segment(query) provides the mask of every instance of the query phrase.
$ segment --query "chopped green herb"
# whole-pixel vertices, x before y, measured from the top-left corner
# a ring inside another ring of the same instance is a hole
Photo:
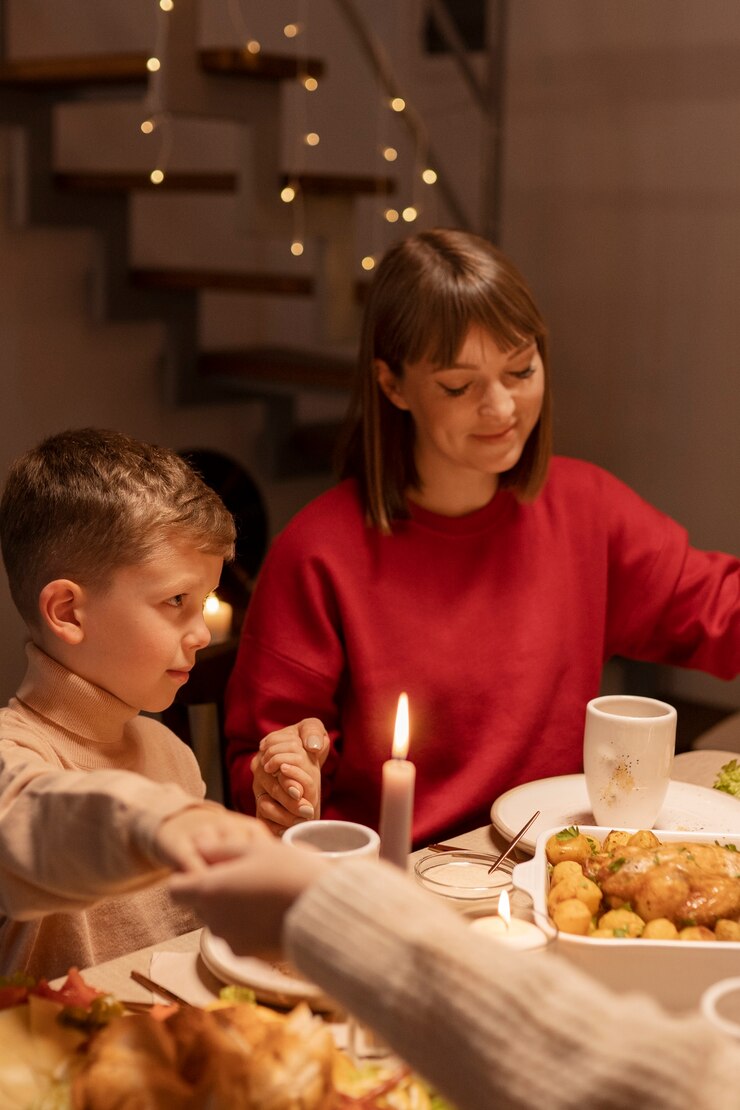
[[[256,1002],[256,996],[253,990],[244,986],[230,985],[221,988],[219,992],[219,999],[224,1002],[252,1004]]]
[[[736,758],[721,767],[718,773],[717,778],[714,784],[714,788],[740,798],[740,763]]]
[[[627,927],[622,927],[614,928],[613,933],[615,938],[623,938],[629,936],[629,931]]]
[[[579,834],[579,829],[575,826],[571,826],[566,828],[555,834],[555,838],[559,841],[565,841],[576,838]]]
[[[626,862],[626,857],[619,857],[608,865],[608,870],[613,873],[617,872]]]

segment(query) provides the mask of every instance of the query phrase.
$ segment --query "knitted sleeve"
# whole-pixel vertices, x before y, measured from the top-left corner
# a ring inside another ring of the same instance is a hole
[[[737,1109],[737,1078],[740,1073],[740,1049],[697,1017],[669,1017],[648,997],[612,994],[555,955],[538,953],[512,953],[469,931],[463,921],[387,865],[360,861],[334,867],[292,907],[286,923],[286,949],[295,966],[386,1039],[396,1052],[463,1110],[546,1107],[550,1110],[621,1110],[646,1105],[656,1110]]]

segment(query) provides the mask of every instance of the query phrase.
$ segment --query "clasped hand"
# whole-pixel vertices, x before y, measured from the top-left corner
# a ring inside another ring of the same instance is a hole
[[[292,825],[320,816],[321,790],[321,770],[329,751],[329,738],[320,720],[308,717],[296,724],[268,734],[261,742],[259,751],[252,760],[253,784],[257,815],[274,833],[279,834]]]

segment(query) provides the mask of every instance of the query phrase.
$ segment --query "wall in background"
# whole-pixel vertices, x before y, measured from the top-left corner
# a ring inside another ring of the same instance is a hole
[[[528,0],[510,3],[503,242],[531,282],[551,326],[556,383],[557,449],[601,463],[687,526],[696,545],[740,552],[740,445],[735,361],[740,345],[740,143],[740,9],[735,0]],[[176,409],[168,398],[162,367],[163,336],[158,325],[95,326],[88,310],[86,285],[97,245],[84,232],[0,231],[0,340],[4,435],[0,447],[0,473],[13,455],[62,425],[107,424],[176,446],[219,446],[257,474],[269,500],[273,530],[326,483],[312,479],[284,486],[263,475],[255,443],[264,417],[259,403]],[[362,0],[365,15],[377,14],[409,93],[427,114],[431,132],[474,223],[480,220],[481,122],[447,57],[424,58],[418,51],[419,1]],[[79,11],[77,0],[17,0],[11,39],[19,53],[42,53],[45,42],[59,51],[132,49],[150,43],[150,0],[100,0],[83,20],[59,19],[60,10]],[[3,583],[0,587],[0,700],[12,692],[19,674],[22,632]],[[684,672],[667,671],[664,681],[683,696],[740,706],[740,683],[724,683]],[[344,99],[355,108],[356,165],[366,172],[368,143],[375,147],[380,118],[366,89],[356,97],[348,84]],[[223,18],[212,1],[203,34],[216,42]],[[331,20],[333,0],[312,0],[325,20]],[[311,40],[311,52],[323,56],[322,43]]]
[[[504,223],[504,245],[529,277],[551,327],[556,383],[557,449],[601,463],[686,526],[696,546],[740,553],[740,401],[737,362],[740,345],[740,66],[740,7],[731,0],[650,0],[558,0],[519,0],[511,5]],[[721,704],[740,705],[740,685],[672,670],[664,676],[671,689]]]

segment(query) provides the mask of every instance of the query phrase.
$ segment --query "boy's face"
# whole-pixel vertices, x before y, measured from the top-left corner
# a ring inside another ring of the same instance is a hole
[[[121,568],[114,573],[110,587],[103,591],[86,591],[80,609],[80,622],[85,634],[71,658],[74,671],[136,709],[159,713],[171,704],[178,689],[186,682],[197,651],[209,643],[210,634],[203,617],[203,601],[219,582],[223,561],[219,556],[206,554],[183,542],[170,542],[163,553],[145,564]]]

